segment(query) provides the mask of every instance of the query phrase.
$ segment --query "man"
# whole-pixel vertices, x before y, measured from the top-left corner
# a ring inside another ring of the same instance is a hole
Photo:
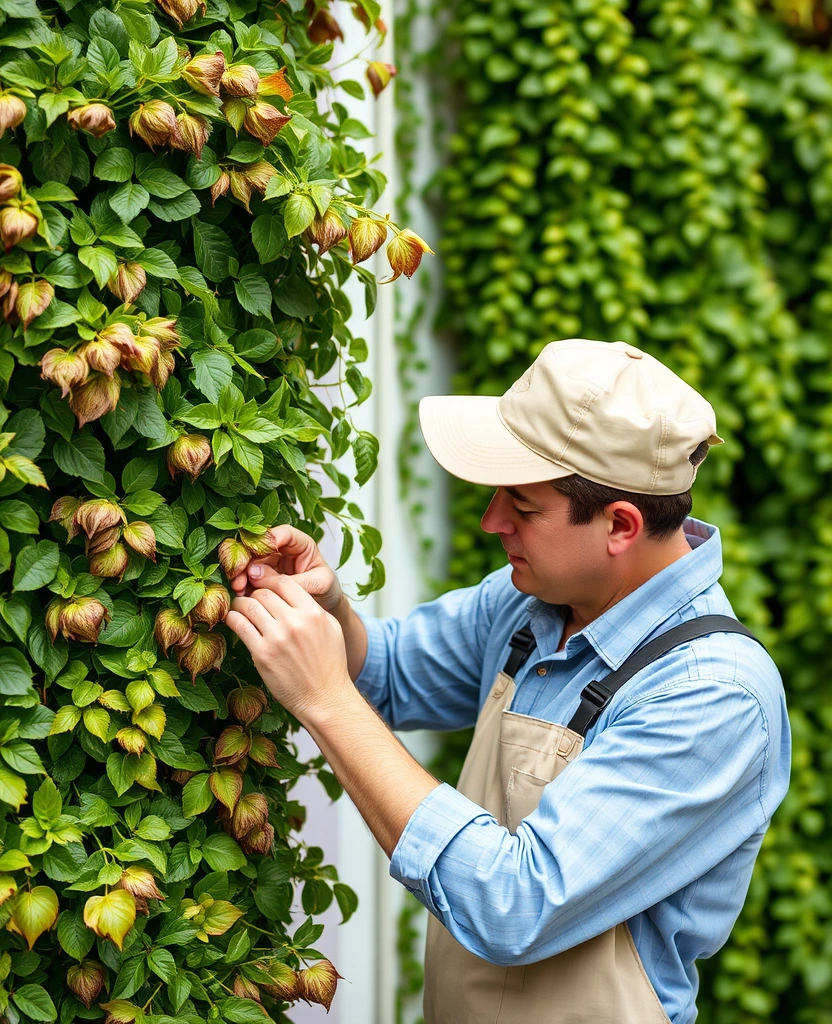
[[[717,529],[690,518],[689,490],[708,447],[720,443],[711,405],[661,363],[627,344],[575,340],[552,343],[503,397],[433,397],[419,409],[426,443],[442,466],[461,478],[497,487],[481,527],[499,535],[510,564],[475,587],[450,593],[398,620],[359,619],[311,539],[286,526],[273,530],[281,555],[252,565],[231,584],[237,593],[227,624],[246,643],[270,692],[306,726],[391,860],[391,871],[430,911],[424,1008],[427,1024],[549,1024],[690,1024],[696,1017],[697,959],[711,955],[725,942],[743,902],[762,837],[788,786],[789,728],[778,673],[764,649],[736,623],[720,585],[720,543]],[[396,728],[478,726],[457,790],[438,783],[399,744],[358,691]],[[707,635],[643,646],[673,629],[692,635],[704,615],[724,616],[701,625]]]

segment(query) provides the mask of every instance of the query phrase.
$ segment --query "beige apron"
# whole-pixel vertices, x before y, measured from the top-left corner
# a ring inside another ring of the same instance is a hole
[[[432,915],[428,921],[424,1006],[425,1024],[669,1024],[669,1020],[645,972],[627,925],[622,923],[603,934],[548,959],[530,965],[502,968],[467,952]],[[519,823],[537,808],[543,789],[582,751],[583,737],[564,726],[508,711],[516,687],[510,675],[500,672],[479,716],[474,737],[459,780],[458,790],[493,815],[514,834]]]

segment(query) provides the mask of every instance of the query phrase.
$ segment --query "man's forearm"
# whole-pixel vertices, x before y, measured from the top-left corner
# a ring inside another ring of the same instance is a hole
[[[379,844],[390,858],[408,821],[425,796],[440,784],[418,764],[356,689],[332,707],[314,707],[303,717],[303,723],[319,747],[337,778],[356,806]]]
[[[355,612],[346,596],[342,594],[339,605],[332,613],[339,623],[342,630],[347,654],[349,674],[354,681],[361,671],[365,662],[368,648],[368,641],[366,629],[361,619]]]

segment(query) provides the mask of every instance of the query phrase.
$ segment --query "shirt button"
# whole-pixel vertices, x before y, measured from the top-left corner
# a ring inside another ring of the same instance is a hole
[[[547,669],[544,667],[539,667],[537,670],[537,674],[540,676],[545,676],[547,673]]]

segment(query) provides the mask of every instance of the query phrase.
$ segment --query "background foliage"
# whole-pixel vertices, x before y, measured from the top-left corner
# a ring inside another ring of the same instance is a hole
[[[501,394],[550,340],[576,336],[633,342],[665,361],[712,400],[726,444],[704,465],[695,489],[695,514],[721,526],[725,560],[724,584],[739,616],[764,638],[785,677],[795,742],[792,789],[767,836],[744,911],[724,951],[701,967],[700,1019],[707,1024],[830,1024],[832,1000],[832,692],[829,687],[832,622],[832,506],[832,388],[829,316],[832,311],[832,59],[825,51],[830,24],[822,3],[778,1],[776,11],[748,0],[456,0],[429,60],[434,83],[452,78],[436,107],[442,168],[433,193],[441,211],[445,298],[438,321],[456,348],[458,393]],[[502,549],[477,526],[488,497],[487,491],[454,481],[452,555],[446,587],[471,585],[505,561]],[[438,770],[453,780],[468,738],[450,737]],[[410,948],[412,914],[402,919],[402,948]]]
[[[351,309],[341,286],[352,272],[362,276],[371,313],[376,281],[358,263],[394,234],[388,253],[394,275],[413,272],[425,248],[419,238],[367,213],[385,184],[353,143],[369,134],[333,97],[328,63],[341,30],[325,3],[179,0],[61,1],[0,0],[0,381],[0,925],[0,1014],[7,1023],[105,1018],[108,1024],[285,1020],[283,1010],[299,997],[329,1006],[338,976],[313,947],[323,928],[313,918],[336,899],[345,919],[356,908],[355,896],[297,833],[306,814],[290,792],[300,774],[315,773],[332,797],[339,789],[320,758],[299,764],[287,715],[267,700],[246,654],[221,627],[229,603],[224,579],[270,548],[268,527],[290,522],[319,539],[325,515],[343,523],[343,561],[358,538],[370,571],[366,592],[383,583],[379,536],[345,495],[352,482],[334,463],[351,450],[358,485],[375,469],[377,440],[352,426],[350,410],[371,392],[360,368],[368,349],[346,326]],[[376,95],[396,69],[369,64],[368,82]],[[353,11],[369,29],[380,13],[374,0],[360,0]],[[359,99],[365,87],[348,77],[336,84]],[[335,397],[325,402],[315,382],[327,374]],[[295,929],[290,911],[299,901],[308,919]]]

